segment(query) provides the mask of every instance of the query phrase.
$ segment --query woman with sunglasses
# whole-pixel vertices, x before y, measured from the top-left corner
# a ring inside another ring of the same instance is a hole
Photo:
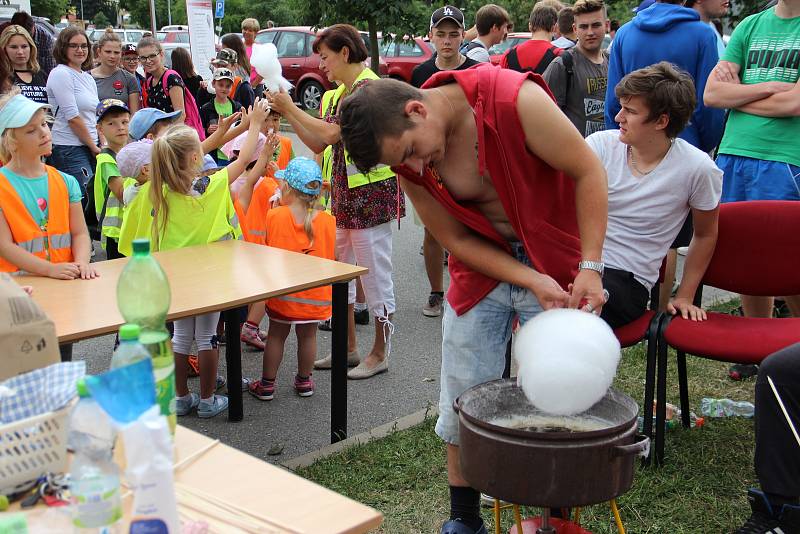
[[[99,152],[95,113],[98,103],[97,84],[88,69],[92,66],[91,44],[85,31],[74,26],[69,26],[60,32],[56,41],[53,52],[57,65],[51,72],[47,81],[47,95],[54,119],[52,130],[52,139],[53,147],[50,162],[57,169],[78,179],[84,192],[87,183],[94,173],[95,157]]]
[[[18,25],[10,25],[4,29],[0,35],[0,63],[2,63],[3,71],[10,73],[11,81],[20,88],[21,93],[32,101],[41,104],[48,104],[46,87],[47,77],[40,69],[37,59],[37,49],[31,36],[24,28]]]

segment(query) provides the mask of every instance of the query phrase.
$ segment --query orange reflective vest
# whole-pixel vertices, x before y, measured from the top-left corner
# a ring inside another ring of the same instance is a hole
[[[54,263],[73,262],[69,217],[69,194],[65,180],[55,168],[46,165],[48,180],[48,220],[42,227],[37,224],[22,201],[19,195],[1,170],[0,173],[0,207],[11,231],[14,243],[28,252],[41,259]],[[15,273],[19,271],[19,267],[0,257],[0,272]]]
[[[274,247],[327,259],[334,259],[336,230],[334,217],[325,212],[318,211],[312,222],[314,234],[313,244],[310,244],[302,223],[296,223],[289,206],[280,206],[269,211],[266,217],[266,244]],[[332,293],[331,285],[328,285],[270,299],[266,303],[267,312],[272,319],[296,322],[307,322],[325,320],[331,317],[332,309],[331,305]]]
[[[268,169],[265,175],[257,184],[251,196],[250,203],[246,212],[236,199],[234,205],[238,214],[244,240],[250,242],[264,245],[266,232],[266,215],[270,208],[269,199],[274,195],[279,185]],[[291,159],[292,145],[290,138],[280,136],[280,146],[276,163],[280,169],[285,169]]]

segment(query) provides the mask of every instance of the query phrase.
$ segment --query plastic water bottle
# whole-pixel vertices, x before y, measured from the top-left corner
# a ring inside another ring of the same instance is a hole
[[[723,399],[703,398],[701,401],[701,413],[706,416],[715,418],[726,417],[738,417],[753,418],[755,408],[752,403],[744,401],[734,401],[730,399]]]
[[[117,286],[117,301],[119,309],[126,322],[138,324],[141,329],[139,340],[151,354],[157,391],[156,398],[161,410],[161,414],[167,417],[170,431],[174,434],[177,421],[176,414],[174,360],[170,336],[165,326],[166,317],[169,309],[171,294],[167,277],[156,260],[150,253],[150,242],[146,239],[133,240],[133,255],[120,275]]]
[[[132,364],[144,359],[151,358],[150,354],[144,346],[140,343],[139,339],[141,330],[138,324],[124,324],[119,331],[119,336],[120,344],[114,352],[111,359],[111,369],[115,369],[121,367]]]
[[[115,435],[108,416],[90,397],[84,381],[80,380],[78,384],[79,401],[70,418],[70,438],[73,443],[74,456],[70,471],[70,483],[72,524],[76,533],[96,533],[101,534],[118,532],[118,523],[122,516],[119,470],[112,459],[112,448],[114,444]]]

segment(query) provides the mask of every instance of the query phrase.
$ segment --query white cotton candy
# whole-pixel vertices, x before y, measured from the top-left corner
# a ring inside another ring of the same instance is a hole
[[[620,344],[610,327],[596,315],[574,309],[559,309],[545,312],[525,324],[516,335],[514,351],[518,366],[518,381],[529,401],[540,410],[559,415],[570,415],[586,411],[603,397],[613,381],[620,356]]]
[[[274,44],[270,43],[264,44],[254,44],[250,60],[251,64],[259,75],[263,78],[263,82],[267,90],[271,92],[277,92],[282,89],[287,92],[293,85],[282,76],[282,68],[278,56],[277,50]]]

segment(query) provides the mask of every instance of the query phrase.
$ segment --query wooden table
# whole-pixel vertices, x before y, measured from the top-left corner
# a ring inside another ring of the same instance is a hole
[[[275,528],[279,532],[300,532],[308,534],[354,534],[367,532],[381,525],[383,515],[377,511],[300,477],[282,468],[274,466],[226,445],[219,443],[177,469],[175,475],[176,482],[210,495],[221,501],[232,503],[253,513],[263,516],[289,529]],[[176,465],[186,458],[208,447],[212,439],[178,425],[175,438],[176,450]],[[41,505],[26,513],[32,528],[40,520],[53,529],[53,516],[41,517],[48,510]],[[132,497],[127,497],[123,503],[125,514],[123,520],[125,533],[131,516]],[[9,512],[19,511],[19,503],[14,503]],[[63,514],[60,521],[68,521]],[[70,525],[65,525],[64,531],[68,531]],[[186,511],[192,519],[197,517]]]
[[[171,289],[171,304],[167,319],[172,320],[212,312],[230,310],[225,315],[227,376],[229,400],[228,418],[232,421],[242,421],[240,315],[237,309],[248,304],[310,288],[333,284],[332,354],[333,358],[331,404],[331,442],[346,438],[347,428],[347,282],[367,272],[365,268],[255,244],[234,240],[154,253],[168,277]],[[16,278],[19,284],[34,286],[33,298],[54,322],[60,343],[67,343],[116,332],[124,322],[117,308],[116,287],[118,278],[128,259],[118,259],[93,264],[101,275],[98,279],[66,281],[34,276],[23,276]]]

